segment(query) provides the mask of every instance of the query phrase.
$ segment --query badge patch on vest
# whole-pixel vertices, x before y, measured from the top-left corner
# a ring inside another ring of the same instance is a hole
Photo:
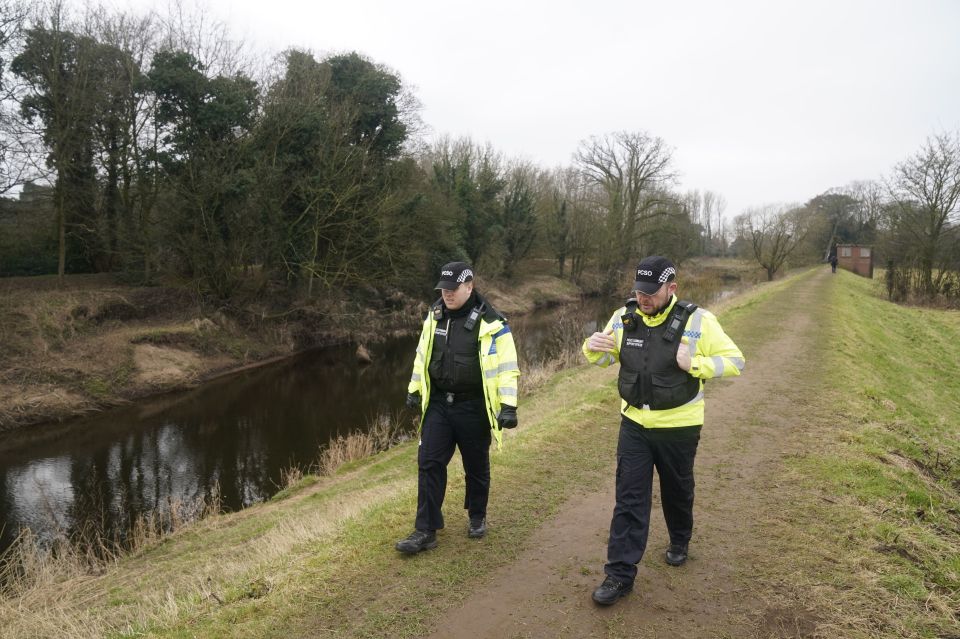
[[[435,331],[435,335],[438,336],[442,337],[446,337],[447,333],[447,329],[438,326]]]
[[[643,344],[643,339],[637,338],[629,338],[629,337],[625,339],[624,347],[628,347],[637,348],[641,348]]]

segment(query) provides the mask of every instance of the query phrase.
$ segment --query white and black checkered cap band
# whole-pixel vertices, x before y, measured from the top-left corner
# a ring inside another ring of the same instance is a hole
[[[457,278],[457,282],[461,283],[465,282],[469,278],[473,278],[473,274],[472,270],[468,269],[464,269]]]
[[[675,275],[676,271],[673,267],[669,267],[665,269],[660,275],[658,280],[661,284],[666,282],[670,276]]]

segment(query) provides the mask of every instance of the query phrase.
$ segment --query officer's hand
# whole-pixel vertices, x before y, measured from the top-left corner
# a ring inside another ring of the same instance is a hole
[[[603,332],[595,332],[589,338],[587,346],[589,350],[596,352],[613,352],[616,346],[615,340],[612,327]]]
[[[515,428],[518,424],[518,420],[516,410],[514,406],[502,405],[500,413],[497,418],[498,424],[501,429],[510,429]]]
[[[692,362],[687,338],[682,338],[680,346],[677,353],[676,360],[679,367],[683,370],[689,372]]]
[[[406,397],[405,404],[409,408],[417,410],[419,412],[421,408],[421,397],[420,393],[408,393]]]

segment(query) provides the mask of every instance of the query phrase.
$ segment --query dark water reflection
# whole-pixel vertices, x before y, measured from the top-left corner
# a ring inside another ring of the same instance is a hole
[[[359,365],[352,346],[326,349],[215,381],[188,392],[174,394],[67,423],[35,429],[39,434],[5,436],[0,445],[0,547],[7,547],[22,527],[29,527],[43,539],[49,539],[59,531],[69,534],[92,527],[109,538],[123,535],[137,514],[168,511],[171,502],[189,503],[208,498],[218,485],[224,509],[236,510],[268,498],[279,490],[282,472],[294,466],[309,467],[316,463],[319,450],[335,435],[367,427],[383,414],[412,419],[402,408],[417,338],[409,337],[370,347],[374,364]],[[604,322],[619,301],[589,299],[579,303],[540,311],[511,321],[523,367],[537,363],[578,342]]]
[[[48,538],[58,528],[72,533],[82,526],[92,526],[112,537],[128,528],[131,516],[167,508],[172,500],[186,504],[208,497],[218,484],[224,508],[238,509],[267,498],[278,490],[282,471],[294,465],[309,466],[316,462],[319,450],[332,436],[366,426],[382,413],[397,412],[402,405],[416,341],[412,337],[371,348],[376,365],[359,366],[350,347],[326,349],[212,382],[198,389],[46,429],[44,435],[0,452],[0,515],[4,524],[1,542],[5,548],[23,525]]]

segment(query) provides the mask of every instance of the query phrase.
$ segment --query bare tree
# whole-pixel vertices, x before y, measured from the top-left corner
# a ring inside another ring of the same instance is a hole
[[[198,2],[191,8],[186,8],[184,0],[169,0],[165,11],[156,13],[152,19],[153,23],[159,26],[160,48],[167,50],[175,50],[188,52],[196,58],[210,76],[231,76],[241,73],[249,76],[249,70],[256,67],[256,62],[243,41],[232,37],[228,27],[224,22],[214,19],[204,5]]]
[[[956,243],[960,210],[960,138],[957,133],[944,133],[930,137],[915,155],[896,166],[887,186],[895,205],[891,211],[891,226],[900,241],[901,248],[907,257],[914,260],[919,271],[920,288],[923,295],[934,296],[940,291],[948,270],[941,268],[949,262]]]
[[[707,254],[724,255],[726,248],[726,239],[724,235],[724,217],[726,206],[726,200],[722,195],[708,190],[703,193],[703,216],[705,220],[707,239]]]
[[[26,3],[17,0],[0,0],[0,194],[8,192],[31,178],[40,178],[44,173],[41,137],[35,128],[24,122],[19,113],[22,98],[26,87],[20,78],[9,73],[9,62],[19,54],[23,46],[24,25],[28,12]]]
[[[579,283],[585,269],[587,258],[594,253],[597,237],[597,229],[603,218],[601,209],[597,203],[593,189],[581,171],[574,167],[560,167],[542,175],[541,179],[539,208],[546,242],[557,263],[559,277],[568,276],[571,281]]]
[[[619,271],[633,257],[648,221],[656,215],[664,188],[676,178],[671,168],[671,152],[663,140],[643,132],[619,132],[599,137],[593,137],[583,142],[575,156],[575,162],[592,188],[595,201],[605,212],[598,262],[606,290],[612,290],[619,279]]]
[[[698,253],[705,253],[710,230],[710,225],[709,214],[705,215],[705,202],[698,190],[694,189],[689,191],[678,198],[678,202],[686,213],[691,223],[699,226],[701,231],[697,249]]]
[[[573,201],[574,209],[571,224],[571,231],[569,255],[570,259],[570,280],[578,285],[582,283],[589,257],[595,253],[598,240],[598,230],[601,226],[605,212],[596,202],[593,198],[579,197]]]
[[[676,199],[689,219],[689,223],[699,228],[699,240],[695,248],[696,252],[705,255],[716,255],[723,254],[725,247],[723,215],[726,207],[726,202],[722,195],[709,190],[701,192],[694,188]]]
[[[846,192],[858,202],[853,211],[853,217],[856,224],[862,229],[868,228],[876,230],[880,225],[887,202],[884,186],[879,182],[871,180],[855,181],[846,187]]]
[[[813,216],[805,209],[797,207],[790,208],[769,205],[761,208],[748,211],[735,219],[738,235],[746,239],[754,258],[767,273],[768,281],[771,281],[787,259],[802,245],[811,227]]]

